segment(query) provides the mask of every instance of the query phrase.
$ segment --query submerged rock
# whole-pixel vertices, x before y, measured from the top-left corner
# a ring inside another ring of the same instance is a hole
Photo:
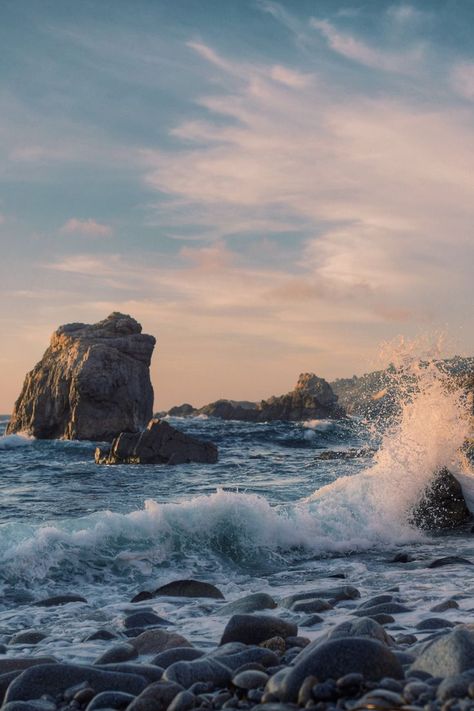
[[[154,336],[142,334],[142,326],[130,316],[115,312],[104,320],[93,325],[74,323],[60,326],[52,336],[50,345],[39,362],[26,377],[7,430],[7,434],[23,431],[39,439],[62,439],[110,440],[119,432],[134,432],[143,428],[152,415],[153,393],[149,371],[155,340]]]
[[[422,530],[430,530],[451,529],[469,521],[471,515],[464,498],[461,486],[456,479],[447,468],[443,467],[435,476],[430,486],[426,489],[417,505],[413,508],[410,518],[413,524]]]
[[[231,617],[224,630],[220,643],[221,645],[231,642],[242,642],[245,644],[259,644],[275,636],[279,636],[285,638],[297,635],[297,628],[296,624],[281,619],[277,617],[264,615],[258,615],[238,614]]]
[[[97,448],[95,454],[96,464],[164,464],[173,465],[194,462],[212,464],[217,462],[218,456],[217,446],[209,442],[203,442],[180,431],[170,425],[165,421],[157,419],[151,419],[144,431],[133,433],[123,432],[114,439],[110,449]]]
[[[219,607],[215,614],[222,616],[236,614],[240,613],[244,614],[266,609],[273,609],[277,607],[275,600],[269,595],[265,593],[254,593]]]
[[[151,592],[144,591],[139,593],[130,601],[134,603],[160,596],[171,597],[208,598],[224,600],[224,596],[220,590],[212,584],[192,579],[184,579],[171,582],[159,587],[155,591]]]

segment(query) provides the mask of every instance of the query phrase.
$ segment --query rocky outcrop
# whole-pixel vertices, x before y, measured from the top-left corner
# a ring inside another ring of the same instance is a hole
[[[110,440],[119,432],[134,432],[144,427],[152,415],[153,391],[150,379],[149,368],[156,338],[141,333],[143,327],[130,316],[115,312],[104,320],[93,325],[74,323],[61,326],[52,336],[50,344],[41,360],[27,376],[7,430],[8,434],[22,431],[40,439],[69,439]]]
[[[209,442],[202,442],[176,429],[164,421],[157,419],[151,419],[145,431],[134,433],[122,433],[115,438],[110,449],[96,448],[95,458],[96,464],[178,464],[194,462],[212,464],[217,462],[218,456],[217,446]]]
[[[302,373],[299,378],[294,390],[282,396],[275,396],[257,403],[220,399],[197,410],[187,405],[180,406],[169,411],[167,415],[192,416],[202,414],[226,420],[237,420],[253,422],[278,421],[300,421],[309,419],[330,418],[340,418],[345,416],[344,409],[339,406],[337,397],[328,382],[312,373]]]
[[[411,513],[410,520],[416,527],[430,531],[454,528],[470,520],[471,515],[465,501],[461,486],[447,468],[442,468],[436,475],[432,483],[424,493],[421,499]]]

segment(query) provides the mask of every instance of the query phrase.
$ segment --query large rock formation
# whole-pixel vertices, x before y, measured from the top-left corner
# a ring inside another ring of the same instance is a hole
[[[114,312],[104,320],[93,325],[74,323],[61,326],[52,336],[50,344],[41,360],[27,376],[6,433],[23,431],[37,438],[50,439],[54,438],[100,440],[110,440],[119,432],[134,432],[144,427],[152,415],[153,391],[150,379],[149,368],[156,338],[141,333],[143,327],[130,316]]]
[[[422,497],[413,509],[410,516],[410,521],[419,528],[430,531],[451,529],[469,521],[471,516],[465,500],[461,486],[454,476],[444,467],[438,471],[430,485],[423,493]]]
[[[340,418],[345,416],[344,409],[338,405],[338,399],[328,382],[312,373],[302,373],[299,378],[294,390],[282,396],[275,396],[257,403],[221,399],[196,410],[188,404],[171,409],[167,414],[183,416],[195,416],[201,414],[227,420],[239,420],[253,422],[280,421],[303,421],[308,419],[331,418]]]
[[[136,433],[122,433],[114,439],[110,449],[96,448],[95,458],[96,464],[180,464],[194,462],[214,464],[218,460],[218,451],[216,446],[209,442],[202,442],[174,428],[166,422],[155,418],[150,420],[147,427],[144,431]]]

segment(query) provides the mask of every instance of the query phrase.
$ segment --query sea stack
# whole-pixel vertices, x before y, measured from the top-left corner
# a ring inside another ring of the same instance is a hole
[[[25,379],[22,391],[16,403],[7,433],[24,432],[40,439],[70,439],[110,441],[120,432],[135,432],[144,428],[152,416],[153,396],[149,367],[156,340],[153,336],[142,333],[142,326],[130,316],[115,312],[96,324],[73,323],[61,326],[52,335],[50,345],[39,362]]]

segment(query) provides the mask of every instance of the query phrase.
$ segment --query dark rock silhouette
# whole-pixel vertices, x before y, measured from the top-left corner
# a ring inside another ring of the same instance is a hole
[[[410,514],[410,521],[416,526],[424,530],[437,530],[454,528],[470,520],[471,515],[465,501],[461,486],[454,476],[444,466],[436,475],[432,483],[425,491],[422,497]]]
[[[149,371],[150,363],[156,340],[153,336],[142,334],[142,326],[130,316],[115,312],[104,320],[93,325],[74,323],[61,326],[53,333],[50,344],[41,360],[27,376],[7,430],[8,434],[22,431],[41,439],[67,439],[110,440],[119,432],[134,432],[144,427],[152,415],[153,393]]]
[[[113,441],[110,449],[96,448],[95,459],[97,464],[178,464],[194,462],[216,464],[218,457],[217,447],[213,443],[200,441],[176,429],[164,421],[155,418],[150,420],[147,427],[144,431],[136,433],[121,433]]]

